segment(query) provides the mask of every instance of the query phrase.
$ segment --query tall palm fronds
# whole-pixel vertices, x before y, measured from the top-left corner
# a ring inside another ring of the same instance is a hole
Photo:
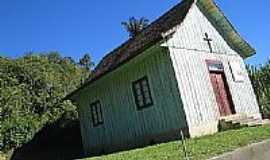
[[[138,35],[141,31],[147,27],[149,23],[149,20],[143,17],[139,19],[134,18],[136,17],[132,17],[127,20],[129,21],[123,22],[121,23],[127,31],[128,32],[130,37],[134,37]]]

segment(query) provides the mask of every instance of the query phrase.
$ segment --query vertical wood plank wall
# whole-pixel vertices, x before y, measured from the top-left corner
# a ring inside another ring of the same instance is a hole
[[[237,113],[241,113],[260,114],[259,109],[253,89],[245,67],[243,59],[233,50],[232,50],[220,35],[203,14],[202,14],[195,4],[189,12],[184,22],[180,25],[171,39],[163,45],[169,48],[171,57],[176,74],[176,76],[185,111],[187,115],[187,119],[191,134],[194,136],[203,134],[202,127],[213,122],[217,122],[219,115],[217,104],[211,83],[207,66],[205,60],[210,59],[218,60],[222,61],[225,68],[225,73],[233,100],[235,107]],[[245,75],[245,81],[241,83],[234,82],[230,68],[228,63],[233,61],[240,63]],[[213,41],[211,42],[214,53],[209,53],[209,47],[207,43],[204,39],[205,33],[207,33]],[[213,123],[212,126],[207,126],[206,128],[205,134],[216,132],[214,128],[217,124]],[[197,130],[192,131],[192,128],[197,128]]]
[[[95,152],[100,152],[102,148],[105,151],[110,150],[115,147],[132,145],[135,142],[143,141],[146,136],[157,135],[182,128],[187,128],[186,121],[174,73],[170,59],[168,50],[163,49],[160,47],[152,47],[143,54],[124,65],[119,69],[108,75],[82,91],[78,100],[80,107],[80,114],[82,129],[82,135],[85,149],[88,154]],[[153,98],[154,104],[152,107],[145,109],[141,111],[137,111],[132,90],[132,82],[146,75],[148,77]],[[89,103],[100,100],[102,107],[104,118],[104,125],[94,128],[93,129]]]

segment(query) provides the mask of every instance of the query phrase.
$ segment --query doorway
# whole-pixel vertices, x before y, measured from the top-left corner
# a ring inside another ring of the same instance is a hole
[[[224,72],[223,65],[221,62],[217,61],[207,61],[208,66],[210,75],[210,77],[213,89],[219,109],[220,115],[222,117],[229,116],[236,113],[235,112],[231,94],[229,88]]]

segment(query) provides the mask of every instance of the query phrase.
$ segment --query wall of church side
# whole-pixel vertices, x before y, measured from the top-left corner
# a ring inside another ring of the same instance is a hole
[[[197,7],[196,5],[193,5],[186,18],[182,24],[175,29],[176,31],[169,40],[165,43],[163,45],[169,48],[172,61],[174,67],[179,88],[187,118],[191,136],[193,137],[217,132],[217,126],[219,118],[219,112],[216,100],[210,78],[208,68],[206,62],[207,59],[218,60],[223,63],[226,76],[235,107],[237,113],[242,113],[251,114],[259,117],[260,115],[259,109],[253,89],[245,67],[243,59],[233,50],[229,46],[226,42]],[[244,74],[244,82],[235,82],[229,65],[231,62],[235,62],[241,65],[242,70]],[[209,44],[204,40],[205,36],[206,32],[212,40],[211,45],[214,53],[210,53]]]
[[[101,151],[109,152],[121,149],[125,149],[134,147],[138,145],[144,145],[164,140],[163,138],[175,138],[176,134],[179,135],[179,129],[187,129],[186,121],[175,77],[168,50],[158,46],[156,46],[149,49],[134,59],[120,67],[120,68],[105,76],[80,92],[77,100],[79,103],[79,111],[81,123],[81,128],[84,145],[85,150],[87,154],[95,154],[103,152]],[[154,105],[148,108],[138,111],[136,107],[132,89],[132,82],[133,82],[143,77],[143,76],[147,76],[150,84]],[[98,127],[93,127],[90,107],[90,103],[100,100],[103,112],[104,120],[104,124]]]

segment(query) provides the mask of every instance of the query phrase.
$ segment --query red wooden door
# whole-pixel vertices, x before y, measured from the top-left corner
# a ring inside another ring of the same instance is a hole
[[[225,78],[224,73],[220,72],[210,72],[210,75],[212,84],[216,98],[218,105],[221,117],[222,116],[228,116],[234,113],[233,105],[232,100],[227,83],[226,79]]]

